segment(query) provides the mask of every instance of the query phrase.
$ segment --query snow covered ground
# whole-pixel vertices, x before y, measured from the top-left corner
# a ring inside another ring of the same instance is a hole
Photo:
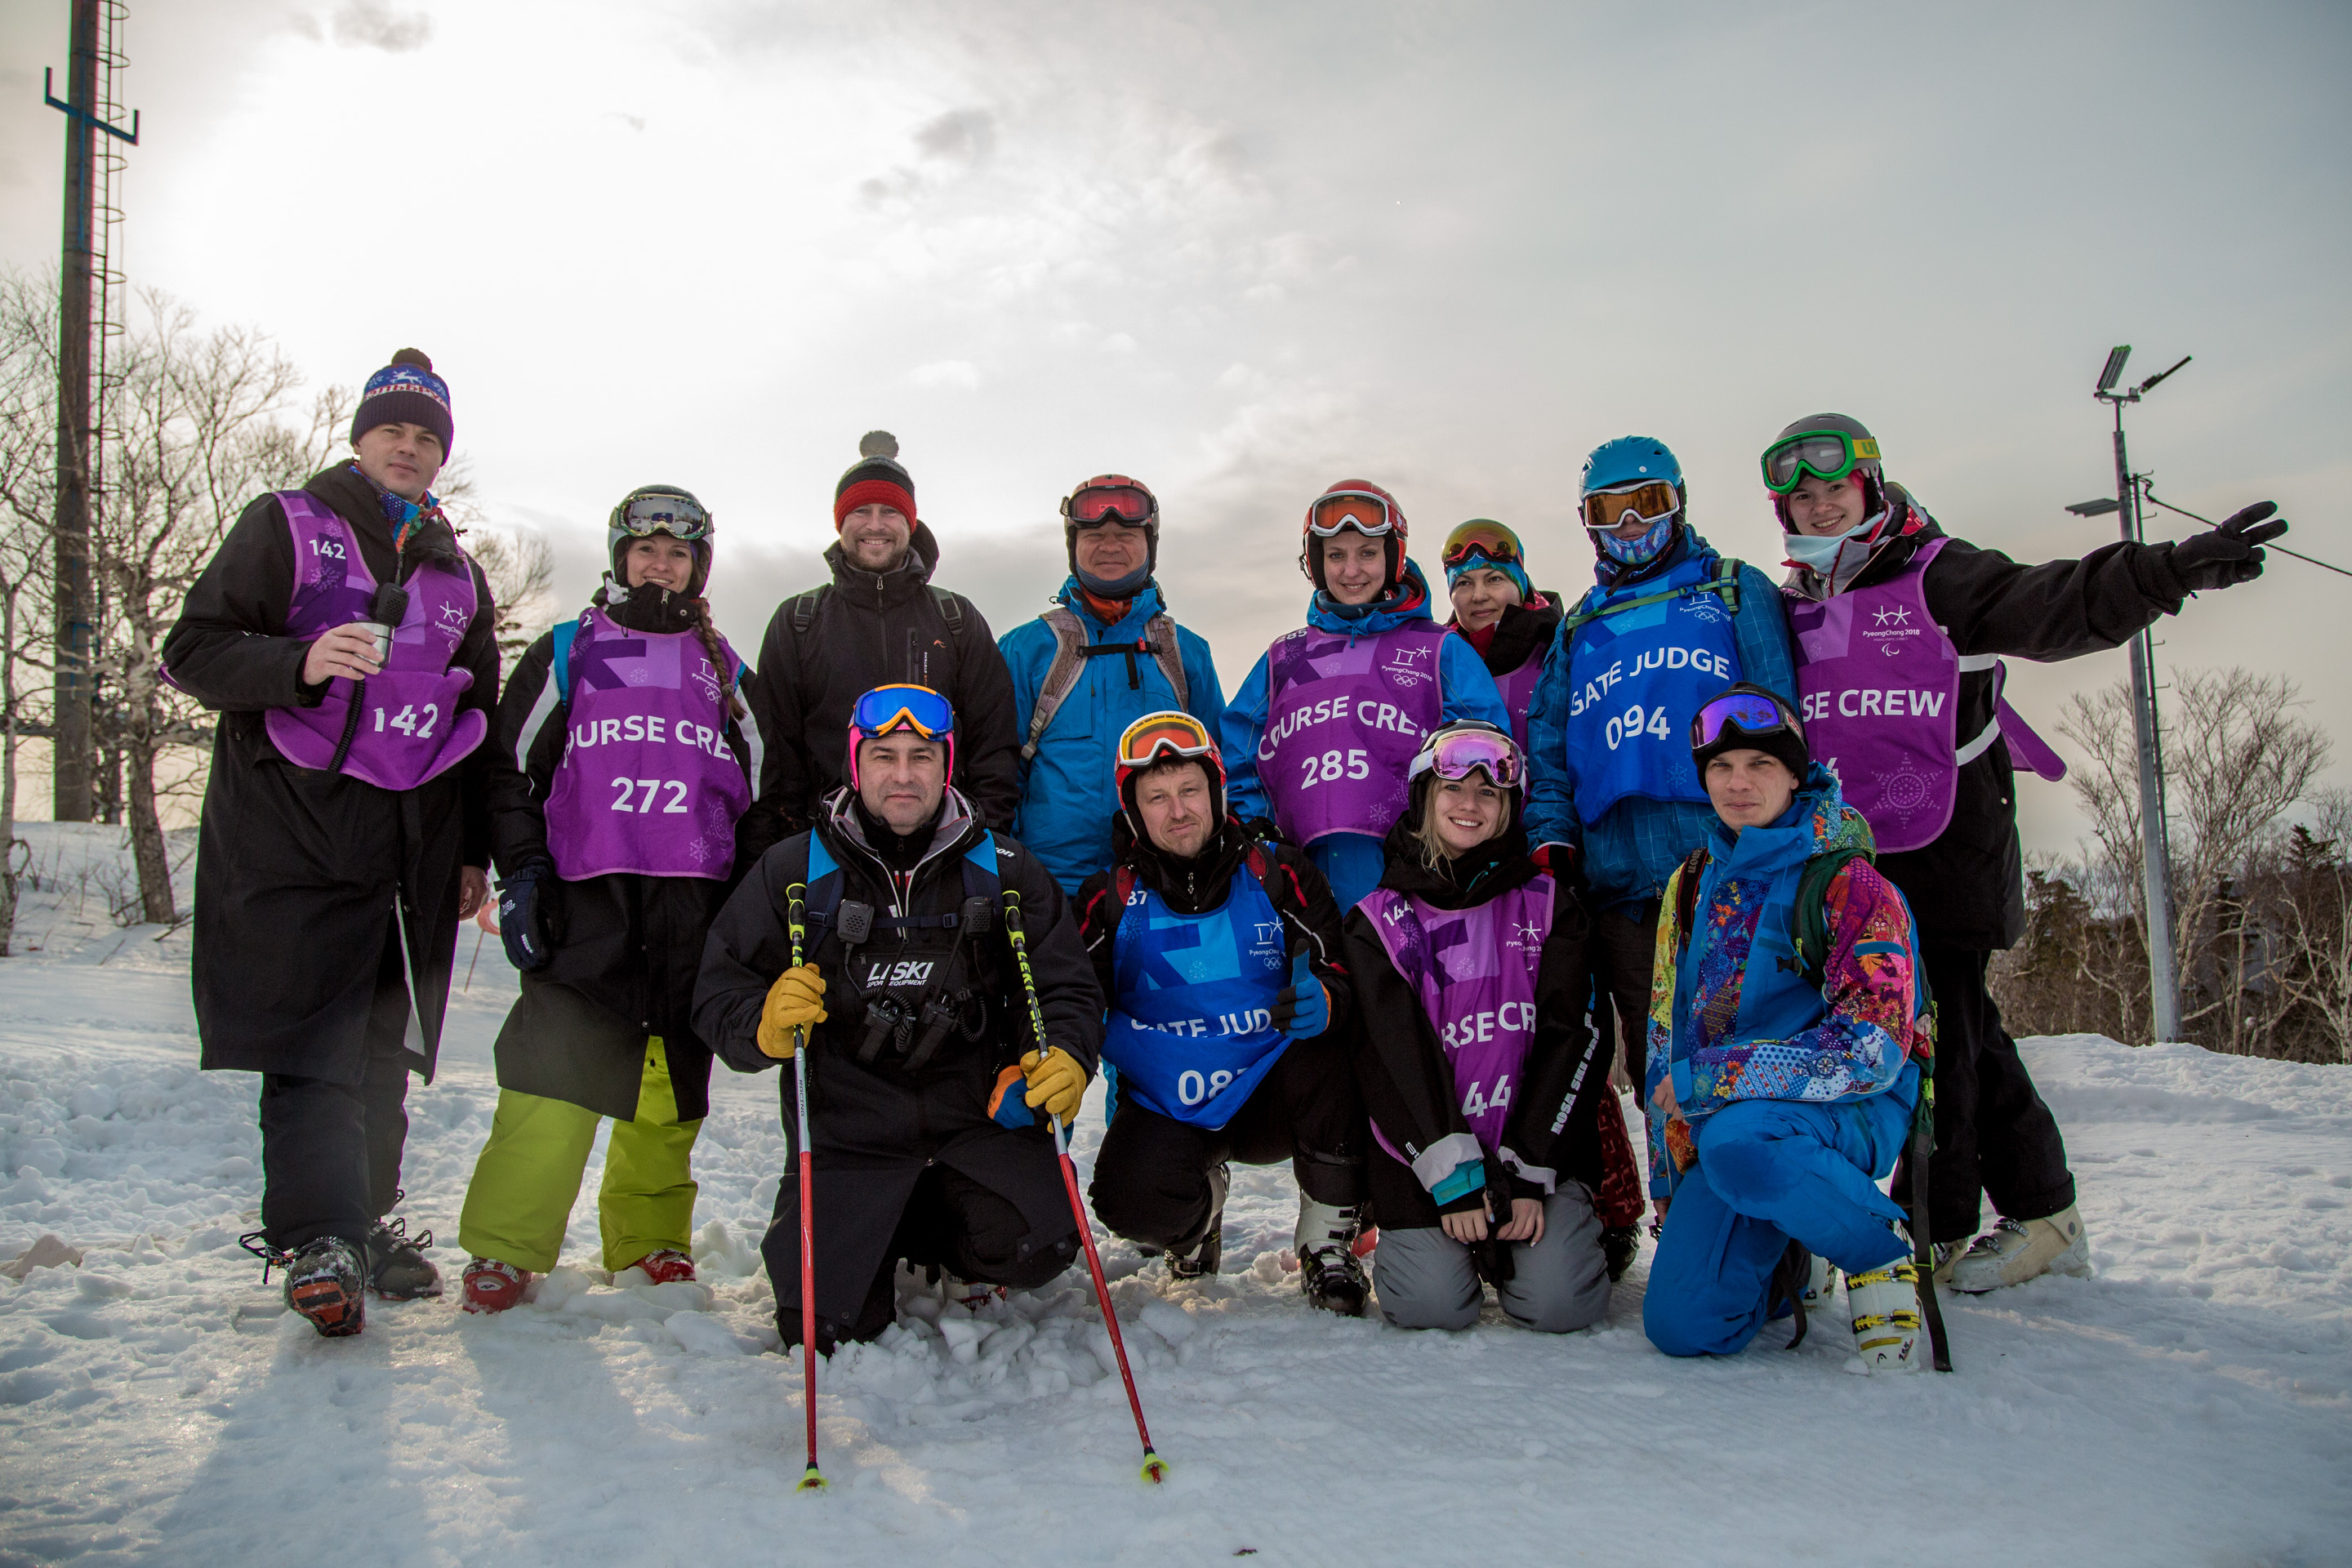
[[[197,1074],[184,934],[110,925],[105,901],[121,859],[108,831],[28,826],[49,890],[30,896],[19,936],[41,951],[0,962],[0,1260],[53,1232],[86,1258],[0,1284],[0,1563],[1202,1563],[1246,1555],[1278,1563],[1765,1563],[2327,1564],[2352,1561],[2352,1073],[2072,1037],[2030,1042],[2026,1053],[2068,1136],[2098,1272],[1948,1304],[1956,1375],[1850,1376],[1842,1306],[1792,1354],[1777,1330],[1736,1361],[1676,1363],[1652,1352],[1639,1331],[1643,1263],[1619,1288],[1606,1328],[1553,1340],[1489,1321],[1465,1335],[1415,1334],[1308,1313],[1284,1266],[1293,1201],[1286,1171],[1236,1172],[1223,1277],[1171,1291],[1121,1243],[1105,1250],[1169,1485],[1142,1485],[1132,1428],[1082,1274],[969,1321],[919,1296],[885,1342],[837,1357],[818,1401],[830,1494],[800,1497],[800,1362],[772,1354],[772,1301],[754,1251],[782,1162],[775,1079],[720,1073],[698,1155],[701,1289],[628,1289],[596,1273],[593,1166],[561,1270],[531,1306],[477,1320],[443,1302],[373,1303],[362,1339],[325,1342],[283,1309],[234,1237],[255,1225],[259,1186],[251,1076]],[[455,1010],[440,1081],[414,1092],[405,1215],[448,1237],[496,1097],[488,1048],[514,984],[493,938]],[[1091,1103],[1079,1142],[1083,1171],[1101,1127]]]

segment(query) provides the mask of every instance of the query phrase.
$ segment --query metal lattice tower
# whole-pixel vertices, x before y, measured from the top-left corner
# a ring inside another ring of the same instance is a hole
[[[118,146],[137,144],[138,117],[127,132],[120,127],[121,76],[128,61],[120,46],[128,0],[72,0],[66,99],[56,98],[52,75],[45,71],[44,98],[67,118],[61,263],[56,493],[55,710],[53,717],[53,817],[63,822],[89,820],[93,790],[92,672],[96,618],[90,567],[90,521],[99,500],[110,340],[121,335],[124,289],[115,239],[126,161]]]

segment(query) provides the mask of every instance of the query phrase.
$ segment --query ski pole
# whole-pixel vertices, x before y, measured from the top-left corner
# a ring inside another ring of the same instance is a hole
[[[1065,1128],[1059,1117],[1048,1112],[1047,1116],[1065,1186],[1084,1249],[1097,1300],[1143,1449],[1142,1479],[1156,1484],[1164,1481],[1169,1468],[1153,1449],[1099,1257],[1092,1236],[1091,1223],[1081,1195]],[[1041,1064],[1047,1046],[1042,1010],[1027,954],[1019,892],[1009,889],[1003,893],[1007,937],[1021,979],[1035,1047]]]
[[[1123,1343],[1123,1338],[1108,1289],[1105,1273],[1092,1236],[1090,1222],[1082,1201],[1074,1163],[1069,1153],[1065,1130],[1058,1117],[1049,1116],[1059,1165],[1079,1232],[1099,1307],[1114,1349],[1115,1356],[1142,1447],[1144,1460],[1139,1472],[1143,1479],[1158,1484],[1166,1479],[1169,1468],[1154,1450]]]
[[[811,1032],[803,1026],[795,1028],[794,1073],[796,1100],[801,1311],[803,1355],[803,1397],[806,1434],[806,1468],[795,1490],[822,1492],[829,1484],[820,1472],[817,1459],[816,1373],[817,1350],[814,1291],[813,1173],[806,1065]],[[795,883],[788,889],[788,923],[793,968],[803,963],[805,885]]]

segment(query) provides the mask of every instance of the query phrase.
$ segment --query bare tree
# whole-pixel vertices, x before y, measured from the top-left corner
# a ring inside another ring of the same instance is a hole
[[[235,326],[199,331],[193,312],[157,291],[141,291],[144,319],[110,358],[106,416],[111,434],[92,535],[93,564],[102,584],[99,684],[110,687],[126,786],[128,825],[145,920],[168,922],[176,915],[157,795],[158,763],[168,749],[201,744],[210,733],[200,706],[161,679],[161,647],[193,584],[247,503],[259,491],[295,487],[329,458],[342,407],[342,396],[331,389],[301,401],[302,374],[257,330]]]
[[[21,743],[28,731],[47,733],[44,716],[51,659],[46,637],[54,509],[56,405],[56,288],[54,279],[37,279],[11,270],[0,273],[0,957],[12,949],[17,890],[17,764]]]
[[[2352,851],[2352,792],[2332,787],[2314,796],[2315,825],[2294,829],[2289,849],[2290,896],[2283,901],[2285,960],[2280,966],[2284,983],[2296,1003],[2309,1010],[2340,1062],[2352,1063],[2352,863],[2347,863],[2347,851]]]
[[[502,666],[510,668],[526,648],[551,622],[553,612],[554,557],[546,535],[533,529],[497,527],[478,523],[466,531],[464,547],[482,570],[496,607],[495,626]]]
[[[2331,755],[2329,737],[2294,711],[2301,705],[2291,679],[2234,669],[2185,672],[2176,678],[2166,739],[2168,802],[2175,818],[2173,900],[2177,970],[2183,978],[2183,1030],[2220,1048],[2244,1052],[2275,1026],[2290,998],[2273,977],[2280,958],[2273,939],[2281,919],[2276,904],[2285,814],[2305,798]],[[2096,918],[2128,923],[2145,957],[2138,795],[2128,687],[2120,683],[2071,700],[2061,731],[2088,755],[2072,779],[2095,837],[2078,889]],[[2147,1026],[2146,978],[2109,956],[2085,964],[2085,980],[2115,992],[2129,1027]]]

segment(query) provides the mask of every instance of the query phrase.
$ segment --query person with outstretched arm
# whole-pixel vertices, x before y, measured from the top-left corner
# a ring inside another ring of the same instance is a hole
[[[2116,647],[2194,595],[2250,581],[2263,573],[2264,542],[2287,530],[2268,501],[2243,509],[2215,529],[2176,542],[2112,542],[2081,559],[2025,565],[1948,534],[1902,486],[1885,479],[1878,440],[1850,416],[1822,413],[1790,424],[1762,454],[1763,479],[1784,532],[1790,573],[1783,587],[1799,654],[1795,688],[1815,751],[1839,773],[1847,801],[1871,822],[1884,875],[1911,898],[1939,1023],[1934,1136],[1927,1194],[1940,1284],[1978,1294],[2053,1272],[2087,1273],[2090,1249],[2057,1122],[2039,1095],[1986,985],[1991,955],[2024,935],[2023,875],[2015,805],[2018,766],[2057,779],[2064,764],[2002,700],[2003,657],[2054,661]],[[2000,1215],[1993,1228],[1977,1236],[1984,1197]],[[1914,1173],[1906,1161],[1895,1189],[1906,1201]]]
[[[940,692],[898,683],[875,688],[853,702],[845,726],[849,781],[827,797],[815,826],[768,849],[713,922],[695,994],[695,1029],[731,1068],[760,1072],[806,1050],[814,1175],[814,1307],[819,1350],[876,1338],[895,1321],[897,1263],[949,1270],[962,1290],[1039,1288],[1077,1258],[1080,1237],[1045,1118],[1069,1124],[1096,1067],[1104,1030],[1102,996],[1060,887],[1023,847],[986,827],[952,778],[960,717]],[[784,1343],[802,1343],[799,1184],[784,1175],[763,1248]],[[785,1080],[786,1129],[793,1131],[793,1086]]]
[[[457,1240],[467,1254],[461,1306],[472,1312],[503,1311],[520,1302],[532,1277],[554,1268],[601,1121],[613,1119],[597,1205],[606,1270],[636,1269],[654,1284],[694,1279],[692,1151],[708,1111],[711,1055],[690,1024],[692,995],[709,923],[747,863],[741,854],[761,747],[740,689],[748,672],[712,623],[708,598],[716,521],[696,496],[674,485],[635,489],[610,513],[607,574],[588,607],[525,649],[498,710],[493,824],[500,936],[521,981],[494,1048],[499,1090],[489,1133],[467,1190]]]
[[[1381,487],[1349,479],[1330,486],[1309,505],[1302,528],[1299,566],[1313,584],[1306,626],[1277,639],[1257,661],[1225,710],[1220,736],[1233,812],[1255,832],[1305,847],[1345,912],[1377,885],[1383,867],[1382,840],[1407,803],[1406,771],[1423,737],[1444,723],[1468,717],[1507,727],[1509,713],[1475,649],[1433,622],[1427,580],[1407,555],[1408,522],[1393,498]]]
[[[330,1338],[362,1332],[368,1289],[389,1300],[438,1296],[443,1286],[419,1237],[387,1216],[399,1199],[408,1074],[432,1078],[458,928],[488,892],[490,760],[483,747],[499,680],[495,608],[486,578],[462,549],[430,488],[450,452],[454,429],[448,387],[422,353],[405,348],[367,380],[351,427],[353,458],[247,506],[194,584],[162,649],[165,678],[219,715],[203,812],[196,874],[192,982],[205,1069],[257,1072],[264,1186],[260,1228],[247,1244],[284,1270],[287,1304]]]
[[[1844,1272],[1861,1371],[1916,1372],[1922,1316],[1918,1273],[1903,1208],[1878,1187],[1908,1142],[1933,1042],[1918,978],[1917,938],[1904,895],[1873,866],[1869,825],[1842,799],[1835,776],[1811,759],[1796,710],[1780,695],[1744,682],[1706,701],[1687,727],[1687,747],[1718,817],[1706,842],[1670,878],[1655,949],[1646,1087],[1654,1201],[1662,1226],[1643,1307],[1645,1333],[1667,1355],[1735,1354],[1769,1321],[1828,1300],[1830,1285],[1816,1258]]]
[[[1301,850],[1254,837],[1226,813],[1222,758],[1205,725],[1189,712],[1171,710],[1141,717],[1118,738],[1116,784],[1123,807],[1114,825],[1115,866],[1088,879],[1076,896],[1080,929],[1109,1008],[1104,1055],[1117,1072],[1114,1115],[1097,1159],[1090,1195],[1097,1215],[1110,1230],[1165,1257],[1168,1278],[1183,1280],[1218,1272],[1230,1163],[1289,1163],[1300,1192],[1294,1241],[1301,1288],[1311,1305],[1346,1316],[1362,1315],[1368,1287],[1352,1247],[1360,1231],[1367,1131],[1350,1063],[1349,984],[1339,955],[1340,915],[1322,878]]]

